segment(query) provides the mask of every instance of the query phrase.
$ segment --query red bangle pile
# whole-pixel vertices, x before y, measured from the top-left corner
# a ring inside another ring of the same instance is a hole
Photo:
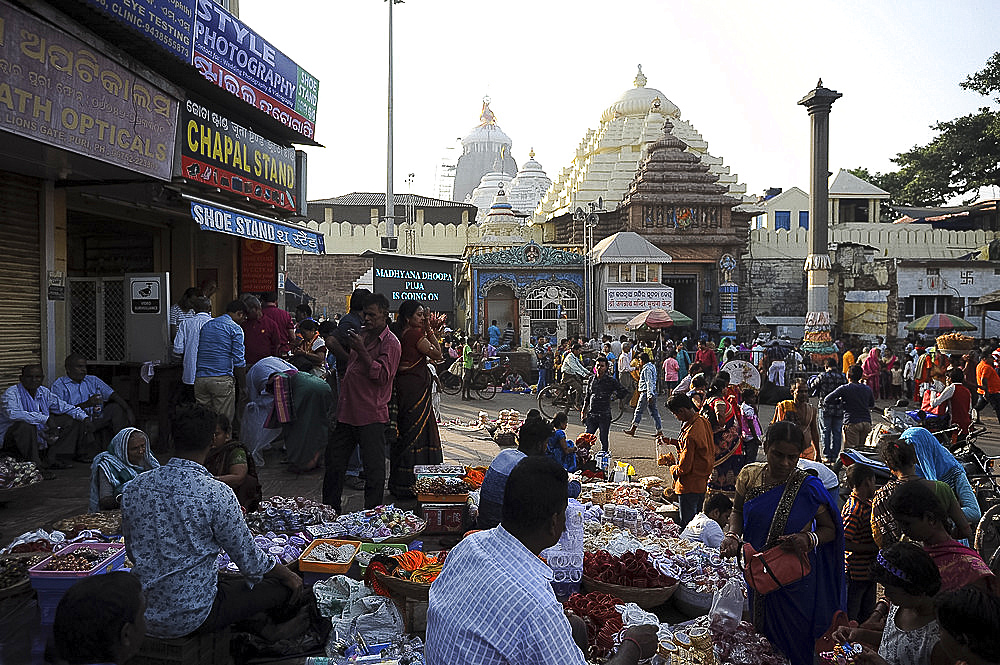
[[[673,586],[677,581],[660,572],[652,563],[647,552],[641,549],[634,552],[626,552],[619,557],[604,550],[584,553],[584,573],[589,577],[606,583],[641,588],[656,588]]]
[[[588,634],[588,645],[592,658],[603,658],[609,655],[615,643],[615,637],[624,627],[622,618],[615,606],[625,604],[622,600],[612,595],[595,592],[584,594],[572,594],[566,602],[565,607],[581,617],[586,625]]]

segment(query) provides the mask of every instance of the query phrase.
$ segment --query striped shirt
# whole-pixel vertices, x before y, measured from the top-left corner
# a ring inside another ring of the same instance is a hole
[[[861,501],[853,491],[842,508],[842,514],[845,532],[845,541],[855,545],[874,545],[871,521],[872,505],[872,500]],[[846,556],[846,571],[849,581],[872,581],[871,568],[876,556],[875,552],[862,553],[847,551]]]
[[[244,334],[242,329],[227,313],[204,323],[200,329],[197,356],[196,378],[208,377],[233,376],[234,367],[245,367],[245,359]]]
[[[451,552],[440,575],[431,586],[428,605],[425,656],[427,665],[586,665],[585,657],[573,640],[569,622],[551,587],[552,575],[551,569],[501,526],[465,537]]]

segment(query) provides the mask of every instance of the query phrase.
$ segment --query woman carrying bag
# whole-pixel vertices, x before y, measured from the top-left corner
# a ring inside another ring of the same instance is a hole
[[[798,468],[797,463],[804,446],[804,438],[800,429],[791,422],[777,422],[768,428],[764,440],[765,462],[746,465],[737,478],[734,505],[728,532],[720,548],[723,556],[735,556],[741,549],[744,541],[761,554],[777,547],[797,562],[803,555],[809,558],[808,574],[763,595],[750,588],[750,603],[755,629],[764,635],[795,665],[813,665],[814,642],[829,629],[835,612],[846,609],[845,555],[843,527],[838,507],[819,479]]]

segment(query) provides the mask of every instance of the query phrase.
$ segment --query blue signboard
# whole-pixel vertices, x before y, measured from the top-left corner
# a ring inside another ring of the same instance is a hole
[[[223,8],[211,0],[198,0],[194,28],[194,50],[193,65],[209,80],[307,137],[313,139],[319,81],[292,60]]]
[[[216,231],[240,237],[276,244],[284,245],[310,253],[325,254],[324,238],[322,234],[291,226],[280,222],[255,216],[244,212],[191,201],[191,215],[202,230]]]
[[[82,0],[87,4],[125,25],[182,60],[191,64],[193,56],[193,37],[196,0]]]

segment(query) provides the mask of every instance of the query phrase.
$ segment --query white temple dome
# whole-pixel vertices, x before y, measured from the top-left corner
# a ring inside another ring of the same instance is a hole
[[[635,86],[623,93],[621,97],[604,111],[601,118],[601,122],[607,122],[619,116],[646,116],[654,104],[658,100],[660,113],[671,118],[680,118],[680,109],[659,90],[645,87],[646,79],[639,64],[637,76],[634,81]]]
[[[509,193],[509,200],[515,210],[528,214],[532,214],[552,184],[552,180],[547,175],[539,162],[534,159],[535,154],[533,150],[529,154],[529,158],[523,165],[511,182],[508,189]]]
[[[467,135],[462,140],[462,144],[477,143],[490,143],[507,145],[508,149],[512,144],[510,137],[503,132],[496,123],[496,117],[489,107],[490,101],[488,97],[484,100],[479,124]]]
[[[483,219],[489,210],[497,194],[508,188],[508,184],[512,182],[512,176],[499,170],[493,170],[483,176],[479,184],[467,197],[465,202],[476,206],[478,210],[477,219]],[[504,204],[508,200],[504,198]]]

